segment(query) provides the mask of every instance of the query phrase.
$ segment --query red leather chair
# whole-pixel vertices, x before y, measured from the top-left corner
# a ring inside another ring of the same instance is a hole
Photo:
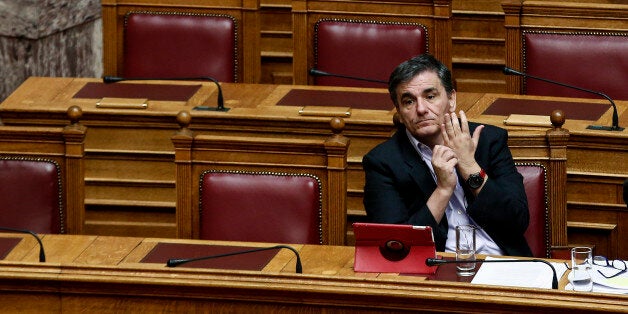
[[[202,174],[200,180],[200,239],[301,244],[322,244],[322,226],[321,217],[322,205],[321,184],[317,177],[311,175],[263,172],[245,172],[208,170]]]
[[[36,233],[43,233],[52,234],[65,233],[62,181],[60,166],[55,161],[42,158],[29,158],[13,156],[0,156],[0,226],[5,227],[30,230]]]
[[[542,164],[528,163],[516,163],[517,170],[522,174],[527,198],[530,216],[530,220],[528,228],[525,233],[525,237],[532,251],[534,257],[545,258],[551,257],[550,236],[550,229],[551,225],[549,220],[547,186],[547,181],[545,168]]]
[[[0,125],[0,227],[28,230],[37,233],[59,233],[82,234],[84,219],[85,186],[84,145],[86,129],[79,121],[82,116],[81,107],[72,106],[66,111],[71,124],[64,127],[12,126]]]
[[[427,28],[421,24],[335,19],[322,19],[315,24],[314,45],[314,65],[316,69],[330,73],[377,80],[387,82],[390,74],[398,64],[416,55],[428,52]],[[387,87],[386,83],[379,83],[327,76],[315,78],[315,85],[370,87],[383,88]]]
[[[528,74],[604,93],[613,99],[628,100],[628,52],[628,33],[596,32],[558,32],[525,30],[522,34],[523,60],[523,71]],[[594,98],[601,98],[596,95],[531,79],[524,79],[523,86],[523,94],[552,96]]]
[[[236,19],[228,15],[161,12],[128,12],[125,18],[124,31],[123,76],[128,77],[161,78],[172,78],[210,76],[221,82],[237,82],[237,29]]]

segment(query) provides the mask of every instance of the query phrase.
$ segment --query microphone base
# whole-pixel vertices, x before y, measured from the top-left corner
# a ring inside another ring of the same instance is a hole
[[[610,126],[602,126],[594,125],[590,125],[586,128],[592,130],[615,131],[622,131],[625,129],[622,127],[616,126],[618,127]]]
[[[213,111],[226,112],[230,110],[230,108],[223,107],[223,108],[216,107],[202,106],[197,106],[193,108],[193,110],[202,111]]]

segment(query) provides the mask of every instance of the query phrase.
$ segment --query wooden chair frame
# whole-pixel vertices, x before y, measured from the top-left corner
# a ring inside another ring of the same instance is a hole
[[[219,14],[231,16],[236,20],[239,32],[236,45],[238,70],[236,75],[238,82],[247,83],[258,83],[261,75],[260,18],[259,14],[260,0],[247,1],[243,0],[168,0],[156,2],[151,0],[102,0],[103,30],[103,45],[104,75],[121,76],[123,64],[124,40],[124,22],[126,14],[134,11],[200,14]]]
[[[435,1],[418,0],[410,1],[399,1],[381,0],[358,4],[350,0],[297,0],[292,2],[293,34],[293,70],[294,84],[306,85],[313,84],[313,78],[308,75],[308,70],[314,66],[314,55],[313,42],[315,25],[321,19],[336,19],[420,24],[427,27],[428,41],[429,46],[428,51],[451,69],[451,51],[452,45],[451,36],[452,28],[450,19],[452,15],[451,0]]]
[[[583,6],[578,3],[569,2],[506,0],[502,0],[502,7],[505,14],[506,42],[506,65],[517,70],[522,70],[524,66],[522,53],[523,47],[524,32],[537,31],[560,33],[576,33],[619,34],[628,35],[625,19],[626,12],[628,5],[622,4],[598,4],[594,6]],[[506,76],[506,93],[521,94],[525,91],[522,78],[518,76]]]
[[[202,173],[209,170],[234,171],[259,171],[315,175],[320,179],[322,190],[322,220],[323,244],[340,245],[345,243],[346,227],[347,157],[349,140],[340,134],[344,124],[340,118],[332,118],[332,129],[335,133],[328,138],[318,140],[233,136],[195,135],[189,130],[190,114],[184,111],[176,116],[181,128],[172,138],[175,150],[177,204],[176,208],[177,236],[181,238],[199,238],[199,179]]]
[[[84,178],[85,174],[84,161],[84,143],[86,128],[78,122],[82,114],[81,108],[73,106],[68,109],[68,116],[71,124],[63,128],[22,126],[5,126],[0,124],[0,158],[12,160],[29,160],[50,162],[56,165],[60,176],[60,206],[64,212],[61,223],[61,233],[76,234],[82,234],[84,219],[84,205],[85,193]]]
[[[516,164],[531,164],[540,165],[545,168],[547,184],[546,192],[548,204],[548,215],[547,220],[552,224],[548,228],[548,257],[563,253],[568,244],[567,239],[567,208],[566,193],[567,173],[566,169],[567,153],[567,144],[569,136],[569,132],[561,127],[565,119],[560,122],[553,122],[554,126],[546,132],[544,137],[533,131],[509,132],[508,144]]]

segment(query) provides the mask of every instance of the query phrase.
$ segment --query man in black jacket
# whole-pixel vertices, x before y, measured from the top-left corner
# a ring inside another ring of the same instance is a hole
[[[529,214],[522,176],[517,171],[507,144],[507,132],[503,129],[493,126],[469,123],[463,111],[456,114],[456,93],[453,87],[450,70],[428,53],[413,58],[399,65],[390,76],[389,91],[402,125],[392,138],[374,148],[362,159],[366,177],[364,204],[370,221],[381,223],[428,225],[433,227],[437,251],[455,251],[455,225],[472,224],[480,229],[477,236],[477,253],[522,256],[532,256],[531,251],[523,235],[529,224]]]

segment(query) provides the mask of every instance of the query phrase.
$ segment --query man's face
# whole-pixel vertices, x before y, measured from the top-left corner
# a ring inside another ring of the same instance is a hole
[[[442,139],[440,126],[444,121],[444,114],[447,112],[454,112],[456,104],[456,95],[454,90],[449,98],[444,87],[435,72],[427,71],[416,76],[409,81],[398,86],[396,91],[396,95],[398,103],[397,110],[401,121],[413,136],[425,144],[431,146],[441,143]]]

